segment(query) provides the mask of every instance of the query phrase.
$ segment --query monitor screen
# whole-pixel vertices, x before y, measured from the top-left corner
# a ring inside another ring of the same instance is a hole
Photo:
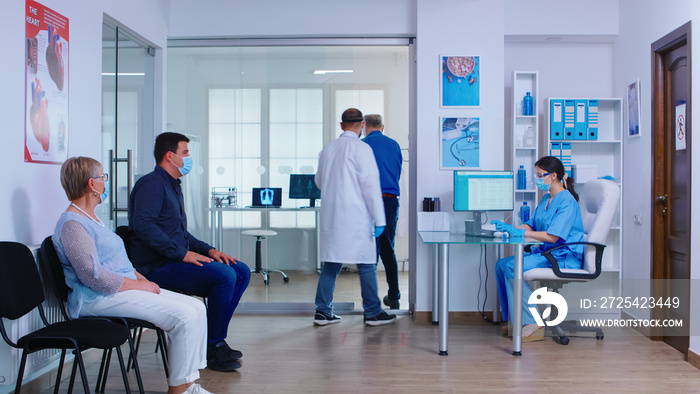
[[[321,193],[315,183],[315,174],[291,174],[290,176],[289,199],[321,199]]]
[[[514,184],[513,171],[454,171],[454,211],[512,211],[514,208]]]
[[[281,207],[281,200],[282,188],[253,188],[253,192],[252,207]]]

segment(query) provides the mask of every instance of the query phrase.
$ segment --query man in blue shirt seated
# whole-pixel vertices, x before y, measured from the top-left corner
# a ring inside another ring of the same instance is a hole
[[[157,164],[154,171],[142,177],[134,187],[129,199],[130,257],[138,272],[161,287],[207,298],[208,343],[207,358],[208,367],[218,371],[227,372],[240,368],[241,351],[230,349],[225,340],[232,315],[249,283],[251,274],[248,266],[232,257],[221,252],[187,232],[187,221],[180,178],[192,169],[192,158],[189,154],[188,145],[189,139],[182,134],[167,132],[156,136],[154,154]]]
[[[393,309],[399,309],[399,302],[400,296],[398,276],[398,266],[394,248],[394,243],[398,218],[400,188],[399,183],[402,165],[402,156],[401,149],[398,143],[383,133],[384,129],[382,116],[377,114],[365,115],[366,136],[363,140],[372,148],[379,171],[381,188],[386,219],[386,227],[381,235],[376,239],[377,247],[377,257],[381,256],[385,269],[386,278],[388,286],[388,295],[383,298],[383,303]]]

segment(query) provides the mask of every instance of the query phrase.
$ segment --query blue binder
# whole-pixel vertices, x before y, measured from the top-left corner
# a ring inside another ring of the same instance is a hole
[[[599,105],[598,100],[588,100],[588,129],[587,140],[598,140],[598,133],[599,111]]]
[[[555,158],[561,159],[561,147],[562,143],[554,142],[553,141],[550,145],[550,156],[557,157]]]
[[[564,100],[564,139],[574,139],[575,135],[576,111],[576,104],[575,100],[568,100]]]
[[[576,105],[575,128],[574,135],[574,139],[579,140],[583,140],[587,139],[587,114],[588,100],[576,100],[575,105]]]
[[[560,159],[568,176],[572,177],[572,143],[561,143],[561,152]]]
[[[564,100],[550,100],[550,140],[559,140],[564,139],[564,129],[563,114],[563,110]]]

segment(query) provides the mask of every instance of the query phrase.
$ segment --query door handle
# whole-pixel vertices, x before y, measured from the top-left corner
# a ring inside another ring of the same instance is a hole
[[[128,201],[130,194],[132,190],[133,182],[133,161],[132,150],[130,149],[128,150],[127,151],[127,201]]]
[[[655,200],[660,202],[664,204],[667,204],[668,200],[668,198],[667,194],[663,194],[665,195],[655,197]]]
[[[117,195],[114,191],[116,174],[114,171],[115,167],[114,152],[111,148],[109,151],[109,157],[110,189],[112,192],[110,196],[108,196],[109,202],[110,220],[114,220],[114,195]]]

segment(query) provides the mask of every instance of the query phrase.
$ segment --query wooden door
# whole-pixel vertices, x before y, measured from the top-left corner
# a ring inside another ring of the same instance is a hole
[[[682,306],[678,309],[666,308],[653,310],[652,317],[658,319],[682,319],[686,327],[672,329],[666,328],[653,332],[652,339],[663,340],[687,356],[689,343],[688,331],[689,315],[690,243],[691,161],[691,85],[690,22],[652,44],[652,98],[653,102],[652,141],[653,167],[652,253],[652,277],[657,285],[653,290],[655,297],[679,297]],[[676,135],[679,109],[683,108],[685,103],[685,149],[677,141]]]

